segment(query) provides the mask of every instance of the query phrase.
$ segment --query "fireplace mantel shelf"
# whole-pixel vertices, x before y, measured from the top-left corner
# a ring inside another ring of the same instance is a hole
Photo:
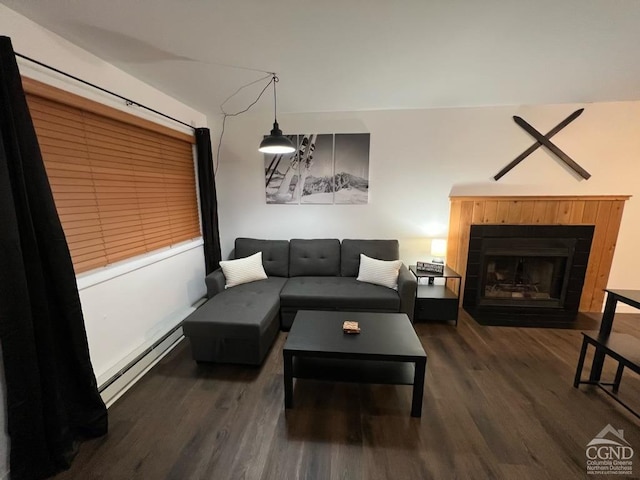
[[[628,200],[632,195],[566,195],[544,196],[539,195],[523,196],[510,195],[494,196],[450,195],[450,199],[465,201],[534,201],[538,200],[549,201],[583,201],[587,200],[591,201],[608,200]]]

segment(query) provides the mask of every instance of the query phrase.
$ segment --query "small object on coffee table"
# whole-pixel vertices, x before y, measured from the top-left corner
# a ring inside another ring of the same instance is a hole
[[[343,325],[343,329],[344,333],[351,334],[356,334],[360,333],[360,328],[358,322],[350,321],[344,321]]]

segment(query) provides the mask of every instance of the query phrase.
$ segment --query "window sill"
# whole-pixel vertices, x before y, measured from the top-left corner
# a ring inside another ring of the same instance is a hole
[[[122,276],[134,271],[194,249],[199,248],[203,245],[203,238],[198,239],[185,242],[130,259],[98,269],[78,275],[76,279],[78,290],[81,291],[98,284],[103,283],[117,277]]]

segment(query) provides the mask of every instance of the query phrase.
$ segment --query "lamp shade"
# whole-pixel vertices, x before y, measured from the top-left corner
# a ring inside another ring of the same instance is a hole
[[[265,137],[260,144],[258,151],[269,154],[281,154],[294,152],[295,148],[290,140],[285,136],[279,128],[277,121],[275,121],[273,125],[273,129],[271,130],[270,135]]]
[[[446,249],[447,247],[445,239],[431,239],[431,255],[435,257],[446,257]]]

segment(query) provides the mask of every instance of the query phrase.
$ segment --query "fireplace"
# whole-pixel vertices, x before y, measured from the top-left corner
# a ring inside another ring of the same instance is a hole
[[[482,260],[480,270],[480,287],[477,291],[478,301],[481,305],[504,305],[561,307],[565,298],[576,239],[518,238],[486,238],[483,244],[481,255]]]
[[[565,322],[573,320],[578,312],[594,230],[594,226],[524,225],[471,225],[463,306],[477,322],[486,324],[533,325],[551,322]]]

